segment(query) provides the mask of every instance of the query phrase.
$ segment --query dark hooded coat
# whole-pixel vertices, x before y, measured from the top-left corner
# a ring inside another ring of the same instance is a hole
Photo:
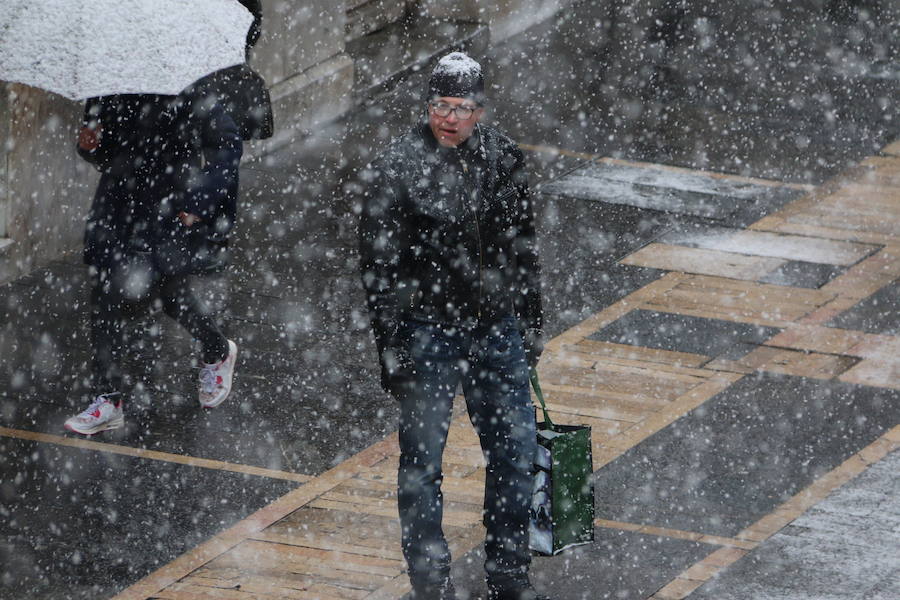
[[[211,73],[177,96],[121,95],[90,99],[85,106],[83,127],[96,132],[99,144],[90,148],[78,147],[79,154],[102,172],[87,221],[84,242],[84,262],[107,270],[131,261],[135,256],[150,257],[153,268],[166,274],[214,270],[223,267],[228,236],[236,220],[238,189],[238,168],[242,153],[242,140],[269,138],[273,133],[272,107],[266,83],[245,63]],[[245,41],[248,53],[259,37],[263,10],[259,0],[239,0],[254,17]],[[178,218],[180,211],[201,217],[201,221],[188,228]]]
[[[469,327],[493,323],[508,315],[517,318],[527,344],[534,344],[542,326],[540,279],[532,203],[521,150],[507,137],[492,127],[479,125],[473,135],[457,149],[440,147],[427,124],[423,122],[398,139],[372,163],[364,174],[365,191],[359,229],[362,277],[382,366],[382,384],[390,391],[394,379],[408,377],[411,365],[399,328],[405,319]]]
[[[262,77],[245,62],[213,73],[201,79],[185,92],[194,97],[204,97],[208,103],[214,99],[221,103],[224,110],[235,122],[241,136],[244,140],[271,138],[274,131],[272,107],[268,88]]]
[[[84,252],[85,263],[109,270],[139,254],[150,254],[161,272],[170,271],[170,253],[186,248],[223,245],[235,221],[238,184],[238,167],[242,153],[242,141],[237,125],[217,101],[207,102],[191,96],[120,95],[88,100],[85,112],[85,125],[99,131],[99,145],[89,151],[79,145],[79,154],[102,172],[87,221]],[[199,216],[202,220],[188,229],[177,217],[181,211]]]

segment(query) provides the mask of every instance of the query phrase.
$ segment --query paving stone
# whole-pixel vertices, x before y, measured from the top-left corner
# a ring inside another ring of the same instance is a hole
[[[815,507],[791,523],[790,531],[784,530],[784,535],[794,535],[816,544],[818,540],[841,539],[849,546],[875,547],[884,543],[886,537],[890,537],[892,531],[900,545],[900,517],[889,513],[860,515],[841,513]],[[884,504],[886,509],[889,502],[885,499]]]
[[[817,289],[829,282],[846,271],[844,267],[832,265],[799,261],[789,261],[759,280],[762,282],[787,286]]]
[[[662,270],[618,264],[618,260],[644,245],[647,241],[675,226],[677,220],[661,215],[651,215],[627,205],[604,206],[600,204],[544,195],[538,207],[540,228],[542,279],[548,293],[544,294],[545,331],[551,336],[558,334],[664,274]],[[574,264],[586,265],[583,272],[569,268]],[[567,239],[578,240],[577,244],[566,244]]]
[[[5,513],[0,526],[4,541],[0,546],[0,562],[5,576],[0,580],[0,596],[11,598],[105,598],[122,588],[123,582],[142,577],[207,538],[211,534],[259,509],[298,485],[294,483],[220,471],[0,437],[0,455],[18,466],[17,477],[5,480],[0,492]]]
[[[7,394],[0,395],[0,422],[3,426],[13,429],[32,431],[52,432],[60,435],[64,435],[63,422],[78,411],[83,410],[85,406],[80,406],[73,400],[70,407],[63,404],[66,398],[65,391],[61,395],[63,401],[46,402],[42,400],[49,395],[44,393],[39,397],[14,397]],[[0,381],[3,386],[7,383]]]
[[[900,468],[900,451],[894,451],[866,472],[837,489],[791,525],[764,542],[745,557],[724,570],[693,593],[691,600],[734,600],[750,598],[765,600],[843,600],[854,598],[870,600],[896,597],[899,569],[897,563],[898,533],[897,509],[900,505],[900,496],[890,493],[890,488],[896,485],[896,474]],[[882,510],[872,510],[863,518],[853,506],[854,499],[879,497],[883,499]]]
[[[668,244],[652,243],[623,259],[623,263],[663,269],[672,271],[741,280],[758,281],[785,263],[783,259],[748,255],[700,248],[693,248]]]
[[[898,319],[898,304],[900,297],[900,279],[883,287],[874,294],[864,299],[848,310],[842,313],[826,324],[832,327],[862,331],[869,333],[892,335],[900,335],[900,319]]]
[[[718,359],[703,365],[708,369],[742,373],[750,373],[759,370],[792,375],[825,379],[831,379],[840,376],[859,362],[854,357],[784,349],[769,341],[772,346],[760,346],[736,361]]]
[[[897,595],[897,590],[900,589],[900,568],[898,568],[878,582],[863,594],[860,600],[895,600]]]
[[[659,238],[659,242],[758,256],[772,257],[812,263],[845,266],[853,265],[878,250],[878,246],[845,241],[776,233],[771,232],[696,224],[692,224],[673,231]]]
[[[736,360],[753,350],[754,346],[762,343],[778,333],[779,329],[729,321],[637,309],[631,312],[592,335],[587,339],[674,351],[698,354],[714,357]]]
[[[891,460],[881,460],[869,466],[866,471],[861,474],[855,479],[856,485],[843,488],[840,494],[835,494],[829,498],[829,506],[841,503],[849,495],[851,504],[854,490],[866,488],[876,488],[886,495],[895,498],[900,498],[900,478],[894,476],[898,473],[896,465],[898,459],[895,455],[891,455]]]
[[[580,168],[542,187],[544,193],[585,199],[614,204],[625,204],[640,208],[718,220],[735,219],[742,223],[756,214],[761,215],[798,196],[795,190],[773,188],[737,180],[710,177],[700,174],[635,165],[593,163]]]
[[[12,284],[26,287],[39,293],[43,293],[46,301],[52,302],[61,298],[70,298],[88,290],[88,267],[80,262],[74,263],[58,260],[50,263],[45,267],[36,270],[23,277],[13,280]]]
[[[838,515],[857,518],[866,518],[875,515],[880,515],[891,509],[900,509],[900,504],[892,503],[891,487],[896,488],[900,487],[897,483],[885,489],[874,490],[858,485],[841,489],[839,493],[832,494],[826,503],[819,504],[816,508],[798,518],[795,522],[798,526],[809,527],[814,527],[816,523],[816,516],[822,511],[829,511]],[[824,518],[828,518],[828,515],[820,515]]]
[[[13,327],[23,335],[38,337],[48,334],[56,338],[74,337],[86,330],[88,298],[86,286],[65,284],[59,287],[38,286],[34,287],[12,283],[0,287],[0,326],[4,325]]]
[[[332,247],[344,238],[340,235],[341,221],[335,218],[331,209],[322,209],[323,197],[331,191],[328,187],[331,173],[321,165],[314,171],[293,164],[279,169],[265,168],[255,165],[241,167],[242,204],[239,208],[231,246],[237,253],[245,252],[262,251],[272,245],[284,248],[292,248],[298,244],[324,249]]]
[[[598,518],[732,537],[883,434],[886,428],[900,420],[900,392],[823,380],[765,373],[748,375],[674,423],[639,444],[595,473]]]
[[[852,549],[843,544],[822,542],[814,545],[807,540],[795,540],[785,536],[777,536],[765,544],[765,552],[757,550],[735,563],[716,578],[697,589],[691,596],[691,600],[734,600],[752,598],[756,600],[845,600],[855,598],[875,580],[886,575],[884,561],[872,564],[873,556],[858,546]]]
[[[596,599],[627,600],[643,600],[691,565],[715,550],[716,546],[678,539],[648,535],[635,532],[595,527],[595,540],[589,544],[569,549],[554,557],[534,557],[531,569],[531,578],[537,589],[557,600],[592,600]],[[485,598],[486,586],[483,580],[484,551],[482,545],[464,556],[455,558],[451,574],[462,599]]]
[[[396,423],[396,403],[382,403],[374,348],[363,352],[335,352],[335,341],[323,340],[296,349],[270,352],[249,348],[241,356],[241,368],[236,375],[232,399],[214,411],[200,410],[196,402],[196,372],[180,363],[178,370],[139,372],[134,363],[125,366],[135,387],[130,388],[126,403],[126,427],[96,436],[96,440],[257,466],[316,474],[333,467],[336,461],[365,448],[371,439],[382,439]],[[0,425],[67,436],[61,425],[65,419],[84,408],[89,390],[85,364],[79,369],[66,367],[58,379],[29,373],[12,379],[0,373]],[[336,437],[344,440],[339,450],[333,443]],[[357,372],[357,377],[347,378],[347,372]],[[364,359],[364,370],[356,363]]]

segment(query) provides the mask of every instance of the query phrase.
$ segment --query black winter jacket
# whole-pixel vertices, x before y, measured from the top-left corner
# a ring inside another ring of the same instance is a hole
[[[542,317],[539,264],[536,246],[532,198],[529,191],[522,152],[513,141],[492,127],[479,125],[473,135],[457,149],[440,147],[427,124],[421,123],[395,141],[363,173],[365,192],[359,229],[362,277],[381,361],[383,386],[390,391],[391,379],[407,377],[411,364],[399,330],[404,319],[472,327],[495,322],[506,316],[517,317],[533,362],[539,352]]]
[[[237,125],[218,102],[198,101],[192,96],[121,95],[89,100],[85,109],[84,126],[99,130],[99,146],[90,150],[79,147],[79,154],[102,172],[88,218],[85,234],[84,261],[100,268],[110,268],[122,263],[131,252],[152,252],[166,241],[181,236],[205,235],[212,243],[224,243],[235,221],[238,184],[238,167],[242,153],[242,141]],[[180,211],[197,215],[203,219],[189,230],[177,219]]]

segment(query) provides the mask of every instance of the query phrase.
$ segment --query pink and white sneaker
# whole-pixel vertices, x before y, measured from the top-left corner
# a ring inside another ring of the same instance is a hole
[[[87,409],[77,415],[66,420],[64,425],[66,429],[84,435],[92,435],[102,431],[120,428],[124,425],[124,421],[121,397],[119,392],[98,395]]]
[[[203,365],[200,371],[199,380],[199,404],[205,408],[214,408],[223,402],[230,394],[237,355],[237,345],[232,341],[228,339],[228,354],[225,359],[217,363]]]

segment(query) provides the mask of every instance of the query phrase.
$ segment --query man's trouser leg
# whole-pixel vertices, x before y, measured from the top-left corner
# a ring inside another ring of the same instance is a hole
[[[532,472],[536,446],[536,430],[534,414],[529,392],[529,376],[522,339],[514,319],[508,319],[485,330],[477,330],[470,351],[470,368],[463,379],[463,387],[471,420],[478,434],[487,462],[485,493],[486,559],[485,568],[489,584],[501,589],[515,589],[527,584],[530,561],[528,527],[533,477]]]
[[[402,546],[412,584],[417,587],[438,586],[449,573],[451,557],[441,525],[443,502],[440,486],[442,478],[441,464],[451,416],[453,397],[460,378],[460,363],[463,357],[460,334],[452,335],[445,333],[439,326],[424,324],[408,324],[405,329],[416,371],[414,380],[405,392],[398,394],[401,408],[399,439],[401,453],[398,477],[398,502],[402,534]]]

